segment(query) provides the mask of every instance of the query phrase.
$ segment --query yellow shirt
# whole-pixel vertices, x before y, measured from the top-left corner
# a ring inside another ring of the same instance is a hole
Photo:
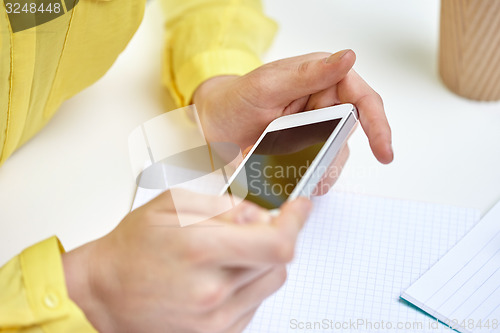
[[[59,3],[61,12],[50,17],[25,13],[22,4],[35,0],[5,0],[0,7],[0,165],[20,146],[36,134],[51,118],[62,102],[98,80],[110,67],[126,46],[142,20],[146,0],[52,0],[51,11]],[[196,87],[205,80],[216,75],[231,74],[241,75],[260,65],[259,56],[268,46],[276,29],[275,23],[263,15],[260,0],[162,0],[167,17],[167,35],[163,60],[163,80],[179,106],[188,104]],[[0,332],[94,332],[81,310],[68,298],[60,255],[63,249],[56,238],[52,237],[29,248],[0,268]],[[41,1],[36,1],[38,9]],[[16,13],[16,2],[19,6]]]

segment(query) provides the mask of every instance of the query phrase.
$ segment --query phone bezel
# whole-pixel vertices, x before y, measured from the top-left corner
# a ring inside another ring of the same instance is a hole
[[[354,105],[350,104],[343,104],[315,110],[307,111],[281,117],[276,119],[269,124],[235,171],[229,179],[221,192],[221,195],[225,193],[241,170],[267,133],[279,130],[331,120],[337,119],[341,119],[335,129],[330,135],[292,192],[288,197],[286,201],[292,200],[300,196],[310,197],[311,193],[302,193],[306,185],[312,182],[318,182],[323,177],[324,173],[319,174],[317,171],[319,164],[330,164],[338,153],[340,149],[359,119],[358,113]],[[355,121],[350,121],[351,125],[346,127],[351,115]],[[336,141],[336,151],[331,149]],[[324,161],[328,151],[330,156]]]

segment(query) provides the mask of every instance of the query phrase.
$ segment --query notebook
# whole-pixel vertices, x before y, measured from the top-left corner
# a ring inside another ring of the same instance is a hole
[[[435,265],[415,283],[400,296],[412,303],[460,332],[500,332],[500,204],[498,202],[472,230]]]
[[[479,210],[428,203],[390,199],[358,194],[331,191],[328,195],[313,199],[314,208],[310,218],[299,237],[295,260],[289,265],[287,282],[278,292],[264,301],[245,332],[321,332],[337,330],[344,332],[374,331],[435,332],[450,332],[448,328],[399,297],[401,292],[414,282],[446,253],[479,219]],[[134,208],[145,203],[160,192],[138,188]]]

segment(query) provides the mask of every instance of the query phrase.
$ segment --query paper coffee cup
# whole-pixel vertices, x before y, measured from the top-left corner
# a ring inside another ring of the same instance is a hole
[[[461,96],[474,100],[489,101],[500,100],[500,0],[441,0],[441,12],[439,58],[439,73],[446,86],[452,91]]]

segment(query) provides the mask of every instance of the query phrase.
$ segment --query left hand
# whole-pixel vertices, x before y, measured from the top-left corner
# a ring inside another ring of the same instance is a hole
[[[212,78],[202,83],[194,93],[193,101],[196,105],[204,132],[209,141],[230,142],[238,144],[242,150],[255,143],[261,133],[272,120],[284,115],[346,103],[353,103],[358,109],[361,124],[367,136],[374,155],[382,163],[387,164],[393,160],[393,152],[391,144],[391,131],[384,110],[382,99],[352,68],[356,57],[352,50],[343,50],[332,55],[328,53],[314,53],[280,60],[266,64],[243,76],[221,76]]]
[[[293,258],[298,236],[306,221],[311,209],[311,202],[303,198],[296,199],[283,205],[278,216],[272,217],[269,212],[247,201],[242,201],[231,209],[219,214],[231,205],[228,197],[204,195],[181,190],[164,192],[150,202],[128,214],[118,226],[106,236],[64,254],[62,258],[68,292],[71,298],[82,310],[87,318],[99,332],[112,332],[236,333],[244,331],[262,301],[278,290],[286,279],[286,266]],[[201,221],[195,225],[180,227],[180,221],[184,217]]]

